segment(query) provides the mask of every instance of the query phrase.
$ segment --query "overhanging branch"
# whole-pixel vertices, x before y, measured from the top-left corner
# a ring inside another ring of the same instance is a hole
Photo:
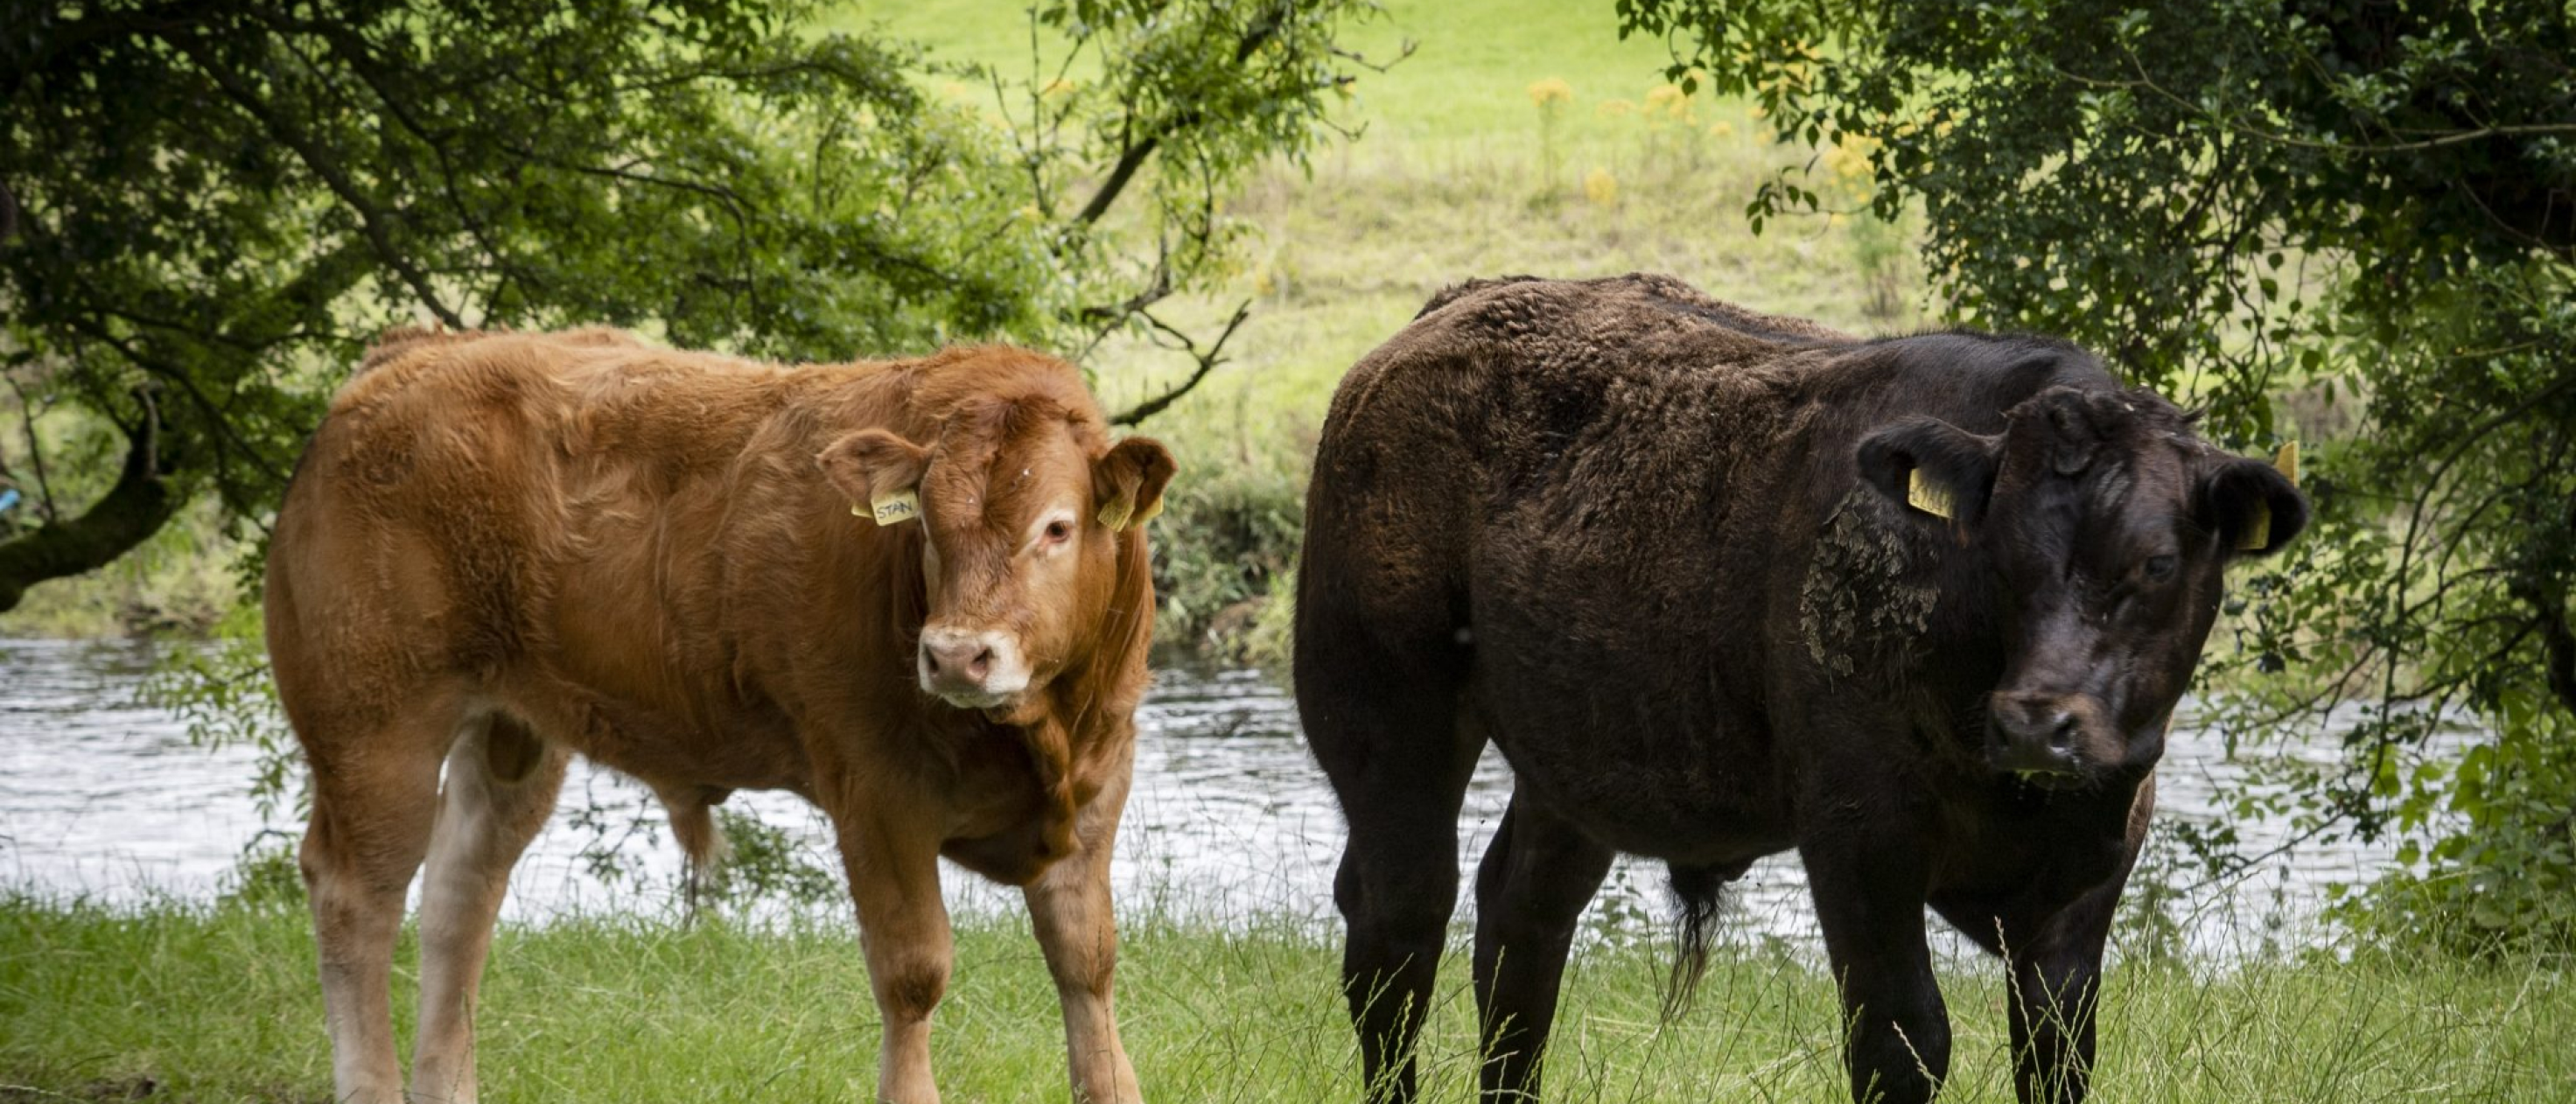
[[[159,418],[148,402],[143,415],[129,434],[129,448],[117,482],[86,512],[71,521],[51,521],[25,536],[0,545],[0,613],[16,608],[26,588],[42,581],[88,572],[111,562],[158,531],[183,505],[161,470]]]
[[[1252,301],[1247,300],[1240,304],[1213,343],[1203,350],[1188,335],[1145,312],[1138,312],[1155,329],[1177,341],[1180,348],[1194,359],[1196,366],[1186,379],[1161,394],[1111,418],[1112,425],[1132,427],[1166,409],[1200,384],[1224,360],[1222,352],[1226,344],[1248,317]]]
[[[1204,119],[1204,112],[1191,107],[1174,115],[1140,134],[1131,134],[1101,185],[1075,216],[1074,221],[1084,224],[1094,223],[1108,211],[1136,174],[1167,137],[1197,124]],[[1239,67],[1276,36],[1290,16],[1289,5],[1282,4],[1274,7],[1256,20],[1237,44],[1233,61]]]

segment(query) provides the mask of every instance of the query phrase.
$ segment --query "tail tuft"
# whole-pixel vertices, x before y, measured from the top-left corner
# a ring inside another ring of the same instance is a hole
[[[1745,865],[1689,866],[1675,864],[1668,868],[1669,884],[1677,906],[1676,952],[1660,1013],[1667,1022],[1676,1020],[1690,1007],[1706,967],[1709,947],[1709,928],[1722,903],[1724,886],[1745,871]]]

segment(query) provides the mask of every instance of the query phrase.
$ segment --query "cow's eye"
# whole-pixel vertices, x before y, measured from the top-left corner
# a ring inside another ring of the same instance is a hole
[[[1044,539],[1051,544],[1064,542],[1070,538],[1072,531],[1071,523],[1060,519],[1049,522],[1044,531]]]
[[[2149,557],[2140,567],[2141,576],[2148,582],[2161,583],[2170,580],[2178,570],[2178,557],[2168,554]]]

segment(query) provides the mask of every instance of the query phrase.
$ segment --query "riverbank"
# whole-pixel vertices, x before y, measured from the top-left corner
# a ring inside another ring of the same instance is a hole
[[[607,916],[502,929],[479,1016],[485,1101],[849,1100],[871,1083],[877,1042],[862,960],[846,931],[824,924],[768,930]],[[2576,1009],[2565,961],[2522,958],[2493,963],[2367,957],[2248,964],[2222,971],[2144,962],[2115,968],[2107,982],[2101,1098],[2121,1101],[2564,1100],[2576,1091],[2576,1052],[2562,1030]],[[0,1101],[118,1099],[148,1083],[155,1101],[321,1101],[328,1097],[328,1058],[306,917],[300,907],[161,902],[118,908],[0,893]],[[1150,1100],[1314,1102],[1358,1096],[1330,934],[1287,925],[1218,930],[1149,917],[1130,919],[1123,934],[1119,1015]],[[1556,1100],[1838,1099],[1834,996],[1824,975],[1792,958],[1747,951],[1715,963],[1693,1009],[1670,1027],[1656,1018],[1665,961],[1655,949],[1597,948],[1571,967],[1549,1093]],[[947,1096],[977,1102],[1062,1100],[1061,1028],[1042,961],[1020,920],[961,917],[954,980],[932,1044]],[[2000,979],[1991,968],[1945,972],[1956,1034],[1950,1102],[2010,1101]],[[1473,1009],[1464,960],[1454,953],[1444,967],[1425,1052],[1437,1101],[1471,1097]],[[395,983],[398,1030],[408,1037],[411,951],[408,936]]]

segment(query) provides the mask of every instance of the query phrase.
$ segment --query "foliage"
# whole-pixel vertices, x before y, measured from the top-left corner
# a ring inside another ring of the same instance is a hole
[[[8,0],[0,55],[0,348],[11,382],[37,403],[84,407],[122,439],[126,474],[85,512],[0,544],[0,610],[30,582],[95,568],[157,529],[193,492],[211,488],[236,520],[259,526],[333,387],[371,336],[393,321],[530,328],[595,322],[640,327],[676,343],[786,358],[835,359],[993,337],[1077,350],[1117,329],[1149,330],[1208,365],[1223,351],[1156,322],[1152,307],[1220,271],[1235,237],[1216,200],[1257,159],[1301,155],[1355,61],[1333,37],[1366,3],[1047,3],[1030,16],[1059,30],[1065,58],[1097,58],[1098,78],[1060,95],[1031,75],[1019,115],[932,92],[934,81],[1003,80],[988,70],[939,65],[881,32],[809,34],[807,7],[731,0],[423,4],[346,0],[300,5],[233,0],[171,8],[130,0],[78,5]]]
[[[171,712],[184,722],[191,744],[203,748],[246,746],[259,752],[249,790],[264,823],[278,822],[281,813],[304,814],[309,801],[292,732],[286,724],[269,670],[258,607],[238,605],[203,642],[170,642],[137,694],[142,703]]]
[[[845,895],[844,881],[828,857],[817,858],[793,833],[765,822],[753,814],[718,808],[714,816],[725,843],[725,851],[707,887],[713,897],[724,902],[745,903],[778,900],[797,905],[837,904]]]
[[[2220,0],[1852,5],[1752,0],[1619,0],[1624,30],[1673,35],[1676,77],[1756,98],[1782,142],[1864,152],[1872,169],[1871,208],[1888,217],[1919,201],[1926,221],[1925,264],[1959,322],[2064,334],[2102,352],[2128,379],[2205,401],[2213,433],[2238,447],[2266,446],[2285,434],[2273,396],[2290,388],[2357,425],[2319,451],[2310,481],[2321,519],[2294,554],[2242,580],[2233,651],[2216,669],[2235,694],[2221,721],[2255,734],[2330,712],[2348,731],[2345,761],[2293,784],[2323,830],[2432,836],[2431,871],[2405,891],[2498,932],[2576,933],[2576,772],[2561,749],[2576,722],[2576,637],[2569,630],[2576,543],[2576,12],[2553,0],[2479,4]],[[1755,227],[1830,202],[1794,168],[1763,184],[1747,210]],[[2464,712],[2488,727],[2464,757],[2426,753]]]
[[[1259,618],[1266,594],[1293,574],[1290,568],[1302,538],[1304,482],[1282,473],[1248,470],[1213,471],[1185,482],[1176,480],[1166,497],[1166,509],[1157,523],[1154,566],[1162,621],[1157,630],[1158,643],[1190,643],[1215,653],[1240,644]],[[1188,533],[1186,541],[1163,540],[1162,533]]]

